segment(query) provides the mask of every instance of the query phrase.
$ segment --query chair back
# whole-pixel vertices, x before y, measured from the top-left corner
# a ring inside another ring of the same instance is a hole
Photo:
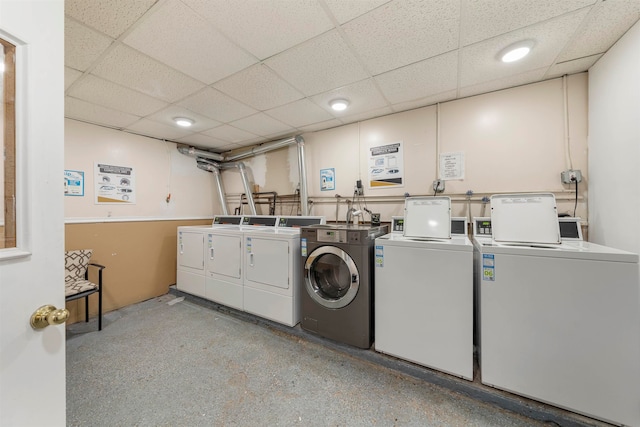
[[[65,282],[80,280],[84,280],[85,276],[92,253],[92,249],[83,249],[79,250],[65,251]]]

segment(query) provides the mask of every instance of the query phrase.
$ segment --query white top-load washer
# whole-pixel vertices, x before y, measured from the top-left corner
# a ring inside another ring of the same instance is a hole
[[[240,310],[244,310],[243,297],[243,274],[244,244],[243,233],[248,230],[263,228],[275,228],[277,221],[277,216],[243,216],[241,224],[236,227],[216,227],[211,229],[206,233],[205,264],[206,271],[205,290],[205,298],[218,303]]]
[[[493,232],[500,230],[500,243],[489,237],[476,237],[476,278],[479,294],[479,345],[481,379],[483,383],[609,422],[640,427],[640,289],[638,273],[638,255],[578,240],[555,242],[560,223],[551,213],[556,211],[554,197],[527,194],[494,196],[491,201],[492,213],[491,224]],[[541,231],[526,242],[523,233],[535,228]],[[527,205],[536,206],[527,212]]]
[[[392,230],[397,230],[375,240],[375,350],[470,380],[473,376],[473,247],[466,235],[466,220],[462,218],[450,220],[450,199],[446,197],[417,197],[406,199],[404,218],[393,218]],[[453,229],[460,234],[451,233]]]
[[[213,228],[226,228],[233,227],[238,228],[242,220],[243,216],[231,216],[215,215],[211,227],[201,226],[179,226],[177,232],[177,263],[176,286],[179,290],[196,295],[201,297],[205,297],[205,235]]]
[[[245,311],[289,326],[294,326],[300,322],[300,292],[302,288],[300,248],[300,227],[310,225],[325,224],[325,217],[319,216],[280,216],[276,228],[259,228],[244,230],[244,245],[245,249],[244,264],[244,272],[243,303]]]

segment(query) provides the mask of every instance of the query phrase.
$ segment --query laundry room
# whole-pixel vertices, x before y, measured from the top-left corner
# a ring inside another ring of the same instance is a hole
[[[505,9],[511,23],[491,33],[472,25],[470,18],[489,20],[485,12],[498,9],[499,0],[485,10],[464,0],[454,10],[443,4],[438,13],[452,13],[470,28],[452,30],[461,38],[450,47],[422,52],[419,38],[401,46],[363,28],[376,22],[393,28],[392,16],[402,16],[411,31],[427,31],[407,15],[412,10],[433,24],[423,2],[368,0],[360,2],[310,1],[303,6],[280,0],[249,1],[257,11],[271,3],[312,27],[294,25],[281,36],[234,18],[225,23],[197,0],[139,1],[129,6],[107,3],[130,17],[97,18],[94,9],[74,0],[51,1],[53,41],[35,41],[55,54],[59,72],[33,78],[33,88],[19,81],[31,33],[6,20],[46,23],[43,12],[23,11],[11,0],[0,0],[0,33],[5,59],[18,51],[16,98],[42,90],[24,105],[6,102],[2,132],[16,144],[6,144],[0,195],[5,207],[0,230],[1,295],[5,302],[24,291],[13,285],[43,280],[24,269],[63,272],[58,262],[67,251],[90,250],[86,280],[100,283],[99,297],[71,299],[51,292],[37,302],[66,309],[67,339],[89,339],[152,301],[190,307],[255,328],[328,349],[410,378],[410,383],[435,385],[500,408],[537,423],[547,420],[563,425],[640,425],[640,364],[600,349],[582,358],[592,345],[640,356],[640,289],[638,274],[640,197],[637,188],[640,155],[638,146],[640,2],[589,0],[562,7],[536,5],[528,18],[516,19],[516,10]],[[25,296],[0,318],[3,324],[29,310],[32,325],[22,343],[4,357],[2,368],[16,365],[29,340],[58,359],[66,335],[50,314],[41,314],[43,332],[38,331],[34,302]],[[530,65],[497,64],[498,51],[523,39],[533,58]],[[36,106],[44,98],[60,98],[45,107],[59,116],[48,147],[46,133],[32,130],[47,114]],[[198,48],[230,55],[224,70],[208,59],[198,63]],[[193,44],[187,33],[168,35],[192,19],[198,45],[180,53],[179,44]],[[588,320],[580,330],[554,328],[566,315]],[[21,418],[2,403],[0,424],[19,425]],[[424,281],[444,285],[433,293],[406,285]],[[575,297],[554,288],[559,281],[575,283]],[[595,27],[605,20],[612,21],[600,46]],[[33,50],[34,65],[53,61],[45,51]],[[64,172],[64,191],[54,194],[51,182]],[[601,380],[582,375],[608,363]],[[527,321],[539,315],[537,306],[547,311],[533,327]],[[359,423],[333,417],[326,425]],[[21,380],[3,374],[3,383],[16,384]],[[618,395],[602,399],[590,389]],[[344,101],[344,110],[332,110],[333,101]],[[522,362],[533,368],[521,376]],[[598,288],[605,281],[616,289]],[[531,286],[518,294],[516,285]]]
[[[360,204],[381,215],[381,221],[390,222],[392,216],[402,215],[405,195],[434,195],[432,184],[438,175],[438,157],[440,153],[455,152],[464,153],[464,179],[446,181],[444,195],[452,197],[452,215],[472,217],[489,215],[486,198],[495,193],[544,191],[556,194],[559,212],[587,219],[586,196],[588,191],[587,156],[587,73],[579,74],[476,96],[304,134],[310,214],[323,216],[330,222],[345,222],[357,181],[365,182]],[[66,239],[68,247],[92,247],[96,257],[109,258],[110,276],[121,289],[111,288],[105,295],[104,305],[108,311],[130,303],[162,294],[168,285],[175,283],[175,271],[169,271],[176,226],[211,223],[212,213],[222,213],[212,173],[198,169],[194,159],[178,152],[176,143],[146,138],[66,119],[65,169],[85,171],[85,187],[94,186],[90,171],[98,161],[136,165],[137,186],[144,189],[135,205],[96,204],[88,197],[65,197]],[[299,183],[296,144],[243,160],[253,183],[262,192],[275,192],[281,195],[295,194]],[[371,146],[402,141],[404,152],[403,161],[404,185],[392,188],[377,188],[366,185],[369,173],[368,158]],[[245,192],[240,174],[236,168],[221,171],[229,212],[240,207],[240,195]],[[574,185],[562,184],[559,172],[571,168],[584,171],[585,179],[580,183],[577,202]],[[321,169],[334,169],[335,190],[321,190]],[[298,207],[284,202],[276,206],[276,215],[298,214]],[[257,204],[257,214],[269,214],[269,205]],[[135,274],[136,288],[127,284],[131,274]],[[251,213],[245,203],[239,213]],[[363,221],[370,222],[370,215],[364,211]],[[565,135],[565,104],[567,130],[569,138]]]

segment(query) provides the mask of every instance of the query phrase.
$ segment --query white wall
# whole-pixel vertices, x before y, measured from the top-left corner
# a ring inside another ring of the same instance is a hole
[[[85,178],[85,197],[71,196],[65,197],[65,217],[67,221],[86,220],[178,219],[210,218],[220,210],[212,174],[197,168],[195,159],[184,155],[178,152],[175,143],[167,142],[71,120],[65,120],[65,169],[83,171]],[[117,204],[95,204],[94,162],[101,162],[114,165],[134,167],[136,183],[136,204],[129,205]],[[170,202],[165,201],[170,193]]]
[[[468,189],[474,192],[470,207],[471,217],[490,213],[483,210],[482,197],[496,193],[541,191],[556,193],[560,213],[573,213],[575,187],[561,184],[560,173],[571,166],[583,172],[584,180],[580,185],[580,199],[576,213],[586,221],[587,213],[586,202],[589,174],[587,170],[587,73],[581,73],[567,78],[570,148],[566,149],[564,123],[564,99],[562,78],[440,104],[439,124],[440,138],[436,138],[437,106],[431,106],[317,132],[304,134],[306,152],[309,197],[315,202],[311,213],[325,216],[332,222],[336,215],[336,193],[351,200],[356,180],[362,179],[369,209],[381,213],[385,222],[393,215],[403,215],[403,193],[414,195],[433,195],[432,182],[437,176],[437,153],[463,152],[465,156],[465,180],[447,181],[445,194],[454,199],[453,214],[457,216],[469,215],[469,209],[464,197]],[[296,146],[246,160],[262,190],[287,194],[294,193],[298,180]],[[367,188],[369,146],[403,141],[405,186],[392,188]],[[320,191],[320,169],[336,168],[336,191]],[[224,172],[225,187],[229,193],[243,193],[238,175]],[[338,219],[344,221],[347,207],[346,203],[340,203]]]
[[[638,226],[640,218],[640,191],[637,187],[640,183],[640,23],[636,23],[589,71],[589,167],[591,178],[589,208],[590,236],[593,242],[634,252],[640,254],[640,230]]]

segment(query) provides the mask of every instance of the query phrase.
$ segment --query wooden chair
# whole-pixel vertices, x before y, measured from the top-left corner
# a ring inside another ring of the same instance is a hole
[[[82,298],[85,298],[85,310],[86,322],[89,322],[89,296],[94,293],[98,293],[98,330],[102,330],[102,272],[105,266],[98,264],[89,262],[92,254],[92,249],[85,249],[81,250],[65,251],[65,299],[67,302]],[[98,283],[96,284],[89,281],[88,276],[89,267],[93,267],[98,269]]]

